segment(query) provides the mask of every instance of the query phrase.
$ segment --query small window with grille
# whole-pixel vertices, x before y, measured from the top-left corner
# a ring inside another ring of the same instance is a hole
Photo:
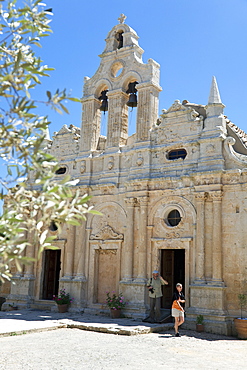
[[[181,158],[184,159],[187,155],[187,153],[185,149],[177,149],[175,150],[171,150],[168,154],[167,158],[170,160],[173,160]]]

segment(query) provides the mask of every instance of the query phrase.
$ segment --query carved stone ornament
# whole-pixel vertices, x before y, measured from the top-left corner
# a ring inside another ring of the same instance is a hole
[[[137,203],[137,198],[133,197],[128,197],[130,198],[125,198],[125,203],[126,201],[127,206],[134,207]]]
[[[123,234],[120,234],[114,231],[112,227],[108,225],[105,225],[98,233],[94,234],[91,234],[90,236],[90,240],[123,240],[124,238]]]
[[[119,23],[122,24],[124,23],[126,18],[128,17],[126,16],[122,13],[118,19]]]
[[[209,176],[207,177],[195,177],[194,180],[194,185],[197,186],[204,185],[217,184],[221,181],[220,180],[218,177],[214,176]]]
[[[178,133],[174,132],[170,129],[169,131],[167,130],[166,129],[166,134],[163,129],[159,128],[157,132],[157,136],[155,142],[160,144],[165,143],[163,144],[169,143],[181,141],[183,140],[181,136]]]
[[[224,178],[225,179],[224,183],[227,184],[234,184],[239,183],[240,179],[240,175],[236,175],[230,174],[229,175],[225,175]]]
[[[139,156],[137,159],[136,163],[139,167],[140,166],[142,165],[144,160],[142,156]]]
[[[111,160],[108,164],[108,169],[111,170],[114,166],[114,164]]]
[[[107,249],[98,249],[98,253],[102,255],[111,255],[109,254],[115,255],[117,254],[117,250],[115,249],[109,249],[111,250]]]
[[[199,115],[200,114],[193,109],[190,114],[191,118],[190,116],[191,120],[193,120],[198,119]]]
[[[111,170],[114,166],[114,158],[111,156],[109,159],[108,165],[108,169]]]
[[[197,201],[198,202],[204,202],[208,197],[208,193],[204,192],[197,192],[199,193],[195,193],[195,198]]]
[[[213,144],[209,144],[208,146],[207,144],[206,151],[208,154],[216,152],[215,151],[215,146]]]
[[[86,169],[86,162],[84,159],[81,163],[80,170],[81,173],[84,173]]]
[[[167,114],[169,112],[173,112],[181,110],[181,109],[184,110],[184,106],[181,104],[179,100],[175,100],[171,107],[167,110]]]
[[[223,194],[221,190],[219,191],[213,191],[209,193],[211,198],[212,198],[213,201],[221,201],[222,199]]]
[[[166,233],[166,238],[170,238],[168,239],[173,238],[179,238],[180,237],[180,233],[174,231],[172,232]]]

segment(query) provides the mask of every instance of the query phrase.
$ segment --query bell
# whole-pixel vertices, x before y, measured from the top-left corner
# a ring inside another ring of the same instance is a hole
[[[107,94],[108,90],[103,90],[101,93],[100,97],[98,99],[102,101],[100,108],[100,111],[104,111],[102,112],[106,113],[104,112],[108,111],[108,99]]]
[[[127,102],[127,106],[134,108],[132,107],[137,107],[137,98],[136,94],[132,93],[131,93],[129,97],[129,101]]]
[[[107,110],[108,112],[108,101],[106,100],[102,100],[101,106],[100,107],[100,111],[106,112]]]

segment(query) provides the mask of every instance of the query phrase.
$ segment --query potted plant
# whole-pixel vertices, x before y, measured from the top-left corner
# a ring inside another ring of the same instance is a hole
[[[203,332],[204,330],[204,319],[203,315],[198,315],[196,319],[196,331],[199,332]]]
[[[73,300],[73,298],[71,298],[69,293],[66,293],[65,289],[61,289],[59,292],[59,293],[56,297],[54,294],[53,299],[57,304],[58,310],[61,313],[67,312],[69,307],[69,306]]]
[[[9,311],[16,310],[18,309],[17,305],[15,305],[15,303],[7,305],[9,306]]]
[[[107,294],[106,303],[110,310],[111,316],[113,318],[119,318],[121,315],[121,309],[125,307],[126,303],[124,300],[124,298],[121,293],[117,295],[114,291],[112,293],[114,294],[110,295],[110,292],[107,292]]]
[[[247,296],[244,294],[239,294],[238,297],[241,315],[241,317],[240,318],[236,318],[235,317],[234,322],[238,336],[238,338],[243,339],[247,339],[247,318],[243,318],[243,311],[247,304]]]

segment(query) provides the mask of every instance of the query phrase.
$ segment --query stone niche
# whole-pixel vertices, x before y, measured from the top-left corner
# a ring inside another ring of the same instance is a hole
[[[123,234],[119,234],[113,230],[113,228],[108,225],[100,230],[97,234],[91,234],[90,239],[90,256],[89,279],[89,288],[90,292],[89,297],[92,297],[90,303],[93,304],[104,304],[106,300],[106,292],[110,291],[111,292],[115,291],[118,292],[119,286],[121,267],[121,248],[123,240]]]
[[[108,291],[113,292],[111,291],[116,291],[116,283],[117,283],[115,278],[117,274],[117,268],[118,264],[117,257],[117,249],[110,249],[97,249],[95,257],[96,257],[96,261],[97,268],[95,272],[98,277],[97,291],[95,292],[97,303],[104,303],[106,298],[106,292]]]

